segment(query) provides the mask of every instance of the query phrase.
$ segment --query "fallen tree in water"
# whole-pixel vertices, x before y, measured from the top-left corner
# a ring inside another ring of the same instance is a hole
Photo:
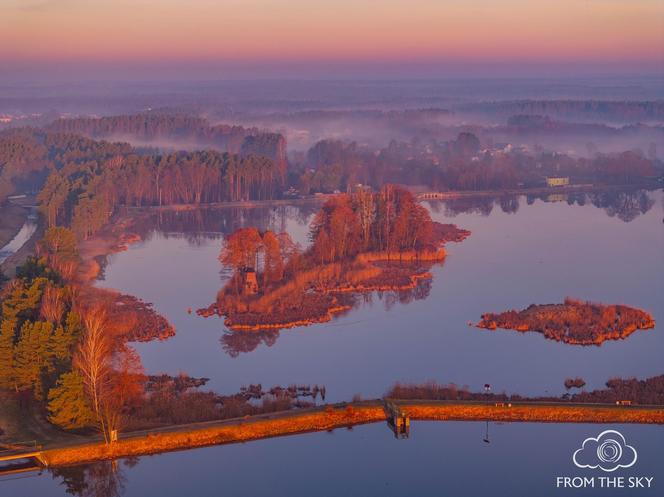
[[[500,328],[525,332],[532,331],[541,333],[548,339],[575,345],[600,345],[606,340],[625,339],[635,331],[654,328],[655,322],[652,316],[644,311],[623,305],[606,305],[567,298],[563,304],[532,305],[521,311],[512,310],[498,314],[492,313],[484,314],[477,327],[493,330]]]

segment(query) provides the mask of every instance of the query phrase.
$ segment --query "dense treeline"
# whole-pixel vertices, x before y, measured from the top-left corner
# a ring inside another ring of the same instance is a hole
[[[498,400],[502,401],[510,399],[506,394],[471,392],[467,385],[459,386],[453,383],[445,384],[441,384],[432,380],[427,382],[418,384],[412,383],[406,384],[398,382],[391,387],[385,395],[386,398],[409,400],[457,400],[461,401],[480,400]]]
[[[606,389],[599,389],[588,392],[580,392],[570,396],[570,400],[577,402],[587,402],[612,403],[627,400],[641,404],[645,404],[660,405],[664,404],[664,375],[660,375],[643,380],[639,380],[635,378],[624,379],[620,378],[612,378],[606,382]]]
[[[301,191],[305,193],[320,192],[347,191],[359,183],[379,188],[386,183],[398,183],[412,185],[423,185],[434,190],[497,190],[529,186],[543,186],[547,176],[567,176],[575,183],[615,184],[626,185],[643,182],[661,174],[656,167],[657,162],[635,151],[606,154],[597,153],[591,158],[576,158],[560,153],[539,151],[532,153],[519,148],[483,149],[476,134],[462,131],[455,140],[422,142],[418,140],[407,142],[391,141],[388,146],[377,151],[361,146],[354,142],[348,143],[336,140],[322,140],[310,148],[305,159],[298,164],[301,174],[297,180]]]
[[[85,117],[69,119],[59,119],[52,123],[47,129],[54,131],[82,135],[97,139],[123,140],[175,149],[209,149],[243,156],[256,155],[271,159],[277,165],[279,185],[283,186],[286,173],[286,141],[282,135],[257,129],[225,124],[211,125],[205,118],[177,113],[142,113],[144,114],[110,116],[98,118]]]
[[[279,134],[263,133],[246,136],[240,146],[240,154],[205,151],[158,154],[153,151],[134,148],[127,144],[98,141],[68,133],[21,128],[0,132],[0,199],[15,191],[40,191],[39,200],[49,226],[71,225],[79,237],[88,237],[107,222],[118,205],[140,206],[201,203],[276,198],[281,192],[285,175],[285,143]],[[378,151],[352,143],[329,140],[318,142],[291,173],[289,180],[298,185],[301,193],[347,191],[355,189],[358,184],[368,185],[377,190],[387,183],[422,185],[434,190],[494,190],[541,185],[546,176],[569,176],[573,183],[590,183],[629,184],[651,179],[658,174],[654,161],[632,151],[608,155],[597,154],[591,159],[578,159],[562,154],[540,152],[534,155],[519,149],[491,150],[482,149],[480,141],[472,132],[462,132],[453,141],[393,142]],[[119,128],[134,133],[141,129],[150,137],[170,132],[183,137],[189,130],[206,129],[205,121],[183,116],[148,114],[150,124],[141,128],[141,120],[135,116],[58,122],[53,128],[78,130],[78,126],[99,126],[102,130]],[[281,157],[275,161],[267,156]]]
[[[246,157],[211,151],[196,152],[181,152],[164,155],[142,155],[132,154],[114,157],[101,164],[95,163],[74,164],[53,172],[48,178],[39,196],[40,205],[50,224],[69,223],[79,236],[86,237],[93,233],[106,223],[117,205],[145,206],[150,205],[194,204],[214,202],[274,198],[279,175],[274,162],[264,157],[251,155]]]
[[[87,237],[104,225],[117,205],[144,205],[195,204],[199,203],[273,198],[279,193],[284,171],[278,163],[264,156],[249,153],[245,156],[213,151],[181,152],[162,154],[143,153],[127,144],[98,141],[70,134],[54,133],[25,128],[7,131],[0,134],[0,194],[6,195],[30,184],[35,191],[41,189],[38,199],[49,226],[71,225],[79,237]],[[253,140],[247,146],[247,151],[264,152],[262,142]]]
[[[32,391],[38,400],[45,400],[47,394],[60,376],[71,369],[71,356],[81,330],[81,316],[72,304],[71,289],[62,284],[60,277],[53,271],[49,269],[44,260],[30,259],[19,271],[20,276],[5,288],[2,297],[2,309],[0,317],[0,388],[12,390],[16,392]]]
[[[612,126],[602,123],[572,122],[555,119],[547,115],[529,114],[516,114],[509,117],[505,126],[486,127],[478,128],[478,132],[489,141],[493,142],[498,141],[524,140],[532,142],[533,137],[544,143],[556,143],[556,138],[564,143],[580,145],[579,140],[568,140],[575,137],[578,139],[586,137],[584,150],[592,156],[598,151],[594,141],[599,140],[601,144],[608,140],[615,140],[621,143],[625,143],[624,148],[629,149],[640,147],[648,143],[646,150],[650,159],[655,159],[656,153],[656,143],[661,141],[664,136],[664,127],[660,125],[652,125],[639,123],[620,126]],[[634,141],[637,137],[641,140]]]
[[[643,380],[633,379],[612,378],[606,382],[606,389],[598,389],[587,392],[583,391],[575,394],[566,393],[559,397],[526,397],[516,394],[471,392],[468,386],[459,386],[453,383],[447,384],[441,384],[435,381],[417,384],[407,384],[397,383],[385,394],[385,398],[424,400],[469,400],[516,401],[566,401],[588,403],[603,403],[614,404],[621,401],[629,401],[639,404],[664,405],[664,374]],[[573,379],[574,387],[581,388],[586,384],[581,378]]]
[[[507,116],[515,114],[540,114],[572,119],[589,118],[603,119],[624,122],[653,121],[664,121],[664,101],[634,101],[594,100],[522,100],[520,101],[486,102],[469,104],[461,107],[466,110],[477,110]]]
[[[17,191],[39,191],[49,173],[70,165],[78,165],[88,163],[101,163],[113,157],[126,155],[132,152],[131,146],[123,143],[100,142],[75,135],[59,133],[48,133],[38,129],[28,128],[18,128],[0,132],[0,203],[8,195]]]
[[[110,116],[97,118],[87,117],[59,119],[46,128],[54,132],[82,135],[97,139],[134,140],[144,143],[164,144],[170,142],[174,148],[182,147],[211,148],[224,152],[263,155],[277,161],[285,160],[285,141],[282,135],[261,131],[256,128],[246,128],[242,126],[221,124],[212,126],[205,118],[185,114],[153,113],[141,113],[143,114]]]
[[[76,283],[73,277],[79,262],[75,233],[65,227],[48,228],[38,246],[37,254],[17,269],[16,277],[4,286],[0,295],[0,389],[13,393],[19,397],[30,395],[48,409],[48,420],[59,427],[67,429],[97,428],[107,441],[113,431],[125,426],[131,408],[141,400],[144,378],[139,357],[126,341],[146,339],[145,333],[172,333],[172,328],[147,305],[135,299],[119,298],[113,293],[90,289]]]

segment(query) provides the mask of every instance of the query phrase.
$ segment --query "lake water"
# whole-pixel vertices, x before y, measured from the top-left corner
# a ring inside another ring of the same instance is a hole
[[[228,333],[219,317],[204,318],[187,311],[209,306],[228,277],[217,260],[224,234],[243,224],[288,231],[299,243],[306,244],[308,223],[318,206],[265,208],[241,211],[226,209],[154,215],[144,226],[146,240],[110,257],[101,285],[137,296],[151,303],[176,326],[177,335],[167,341],[136,344],[148,372],[186,373],[211,379],[208,387],[223,393],[237,392],[241,386],[256,382],[265,386],[297,384],[325,384],[329,401],[349,400],[355,393],[369,399],[381,396],[394,382],[420,382],[432,379],[481,389],[488,382],[494,390],[528,394],[563,394],[565,377],[582,376],[590,388],[602,387],[611,376],[646,377],[664,373],[662,354],[664,347],[664,232],[661,191],[624,196],[599,197],[594,202],[602,207],[518,198],[432,205],[432,218],[471,230],[473,235],[459,244],[448,244],[449,254],[444,264],[434,267],[428,295],[405,304],[392,293],[373,294],[371,301],[327,323],[281,331]],[[625,341],[606,342],[600,347],[573,346],[544,339],[540,334],[481,330],[467,325],[486,312],[524,308],[533,303],[561,303],[566,296],[608,303],[624,303],[652,312],[658,325],[654,330],[636,332]]]
[[[397,441],[384,423],[326,432],[164,454],[117,462],[115,468],[109,462],[48,472],[18,480],[0,482],[0,494],[9,497],[65,497],[67,488],[83,490],[76,495],[100,497],[167,497],[231,495],[235,497],[280,496],[360,497],[375,496],[474,496],[544,497],[555,496],[653,497],[662,495],[664,479],[660,453],[664,439],[664,426],[623,425],[490,424],[488,430],[490,443],[485,443],[487,425],[477,422],[413,422],[410,439]],[[606,474],[598,470],[576,468],[572,462],[572,455],[588,437],[596,436],[605,429],[618,429],[637,451],[638,457],[635,466]],[[610,488],[564,489],[555,487],[558,476],[580,477],[622,476],[627,486],[629,476],[654,477],[654,487],[649,489]]]
[[[592,389],[602,387],[609,377],[646,377],[664,373],[664,332],[664,256],[663,195],[660,191],[627,195],[608,194],[556,202],[521,197],[429,205],[435,220],[454,223],[473,232],[465,242],[449,245],[446,262],[434,268],[430,287],[415,299],[384,293],[331,322],[278,332],[230,334],[219,317],[203,318],[186,310],[209,306],[228,276],[217,261],[223,235],[244,224],[283,230],[305,245],[308,223],[317,206],[211,210],[153,214],[142,227],[145,240],[109,258],[99,285],[117,289],[149,301],[178,328],[176,336],[166,341],[136,344],[148,372],[186,373],[210,378],[209,387],[224,393],[237,392],[242,385],[325,384],[328,401],[349,400],[355,393],[367,398],[379,397],[395,382],[450,381],[479,391],[487,381],[495,390],[527,394],[562,394],[564,378],[581,375]],[[22,497],[66,495],[64,482],[88,484],[87,495],[159,496],[206,495],[360,496],[377,495],[562,496],[566,495],[647,496],[664,495],[661,449],[664,445],[664,426],[490,423],[488,445],[485,441],[487,425],[474,422],[414,422],[410,440],[395,440],[384,423],[342,430],[159,455],[151,457],[81,467],[0,484],[0,495]],[[546,340],[540,334],[482,330],[467,326],[484,312],[523,308],[533,303],[561,302],[566,296],[636,306],[654,314],[656,329],[637,332],[624,341],[606,342],[601,347],[578,347]],[[570,457],[584,440],[606,429],[619,429],[639,453],[635,466],[612,473],[575,468]],[[655,476],[654,489],[556,489],[556,476],[636,476]]]

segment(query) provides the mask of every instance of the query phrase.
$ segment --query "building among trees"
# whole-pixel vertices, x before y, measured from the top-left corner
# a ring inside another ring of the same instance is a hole
[[[547,176],[546,181],[548,187],[554,187],[565,186],[569,185],[570,181],[569,177],[548,177]]]

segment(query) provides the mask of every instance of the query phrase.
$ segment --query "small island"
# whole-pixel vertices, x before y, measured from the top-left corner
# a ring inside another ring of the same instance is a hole
[[[363,190],[352,194],[340,194],[327,201],[315,217],[310,230],[311,246],[302,252],[286,233],[261,232],[255,228],[241,228],[227,237],[219,258],[222,264],[234,269],[232,277],[219,292],[215,303],[197,313],[203,316],[219,315],[225,317],[225,325],[232,331],[288,328],[329,321],[335,314],[349,310],[355,305],[357,296],[371,291],[394,291],[413,292],[417,299],[420,282],[431,278],[430,268],[445,259],[444,243],[451,241],[463,241],[471,232],[432,221],[428,211],[420,205],[408,190],[390,185],[375,193]]]
[[[492,330],[500,328],[526,332],[532,331],[542,333],[546,338],[573,345],[600,345],[606,340],[624,339],[637,330],[654,328],[655,322],[652,316],[644,311],[623,305],[607,305],[568,298],[561,304],[531,305],[523,311],[512,310],[498,314],[490,313],[484,314],[477,327]]]

